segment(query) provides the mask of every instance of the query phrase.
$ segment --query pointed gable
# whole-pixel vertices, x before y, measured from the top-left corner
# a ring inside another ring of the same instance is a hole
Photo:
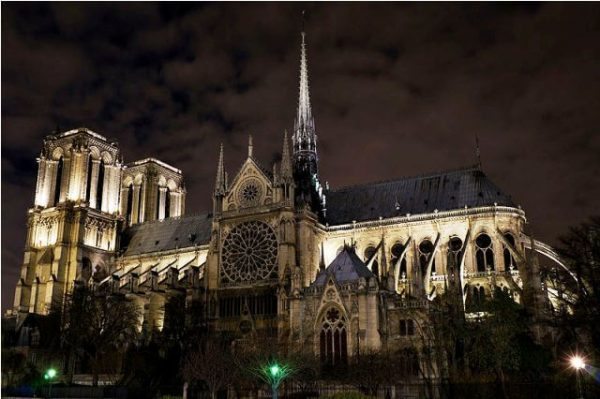
[[[344,248],[323,272],[318,275],[314,283],[315,285],[320,286],[325,285],[328,279],[328,276],[332,275],[337,283],[344,283],[354,281],[356,281],[361,278],[368,279],[375,276],[364,263],[356,254],[354,248],[345,245]]]

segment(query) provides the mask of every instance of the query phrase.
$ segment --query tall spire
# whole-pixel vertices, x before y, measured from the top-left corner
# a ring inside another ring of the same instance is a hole
[[[284,135],[282,155],[281,166],[281,177],[284,181],[287,180],[291,180],[293,177],[293,173],[290,155],[289,151],[288,134],[287,130],[285,130]]]
[[[299,93],[297,113],[295,120],[294,133],[293,138],[294,154],[297,162],[302,158],[310,158],[316,173],[316,134],[314,122],[311,109],[309,87],[305,37],[304,30],[301,34],[300,80],[299,83]]]
[[[318,175],[317,136],[310,101],[307,60],[306,37],[303,24],[301,36],[300,72],[298,106],[294,126],[294,132],[292,136],[293,156],[293,175],[296,187],[295,192],[296,205],[303,206],[308,205],[311,210],[316,213],[323,219],[324,215],[323,211],[324,199]]]
[[[479,170],[482,170],[482,166],[480,149],[479,140],[477,132],[476,131],[475,136],[476,151],[477,165]]]
[[[223,144],[221,143],[220,147],[220,151],[218,163],[215,185],[215,195],[224,195],[226,190],[226,179],[225,175],[224,168]]]

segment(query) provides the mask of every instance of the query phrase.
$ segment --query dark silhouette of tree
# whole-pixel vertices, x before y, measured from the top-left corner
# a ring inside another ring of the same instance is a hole
[[[570,308],[572,313],[561,311],[557,312],[562,319],[560,325],[564,334],[570,336],[574,339],[573,346],[585,346],[587,352],[596,359],[600,358],[600,216],[590,218],[589,222],[571,228],[569,233],[561,239],[561,247],[557,250],[576,277],[576,281],[570,276],[557,269],[554,276],[554,282],[558,282],[564,292],[558,295],[559,305],[565,309]]]
[[[183,363],[182,373],[186,382],[197,385],[200,383],[204,383],[208,389],[212,399],[215,399],[218,392],[223,389],[231,385],[235,380],[237,376],[235,364],[228,344],[224,341],[212,339],[208,339],[202,342],[200,348],[188,352]]]
[[[110,354],[119,352],[124,353],[128,345],[134,342],[138,335],[138,327],[140,315],[136,305],[120,295],[97,295],[86,286],[76,286],[72,293],[66,297],[62,336],[64,344],[70,349],[73,354],[88,361],[93,375],[93,385],[97,385],[100,368],[105,357]]]

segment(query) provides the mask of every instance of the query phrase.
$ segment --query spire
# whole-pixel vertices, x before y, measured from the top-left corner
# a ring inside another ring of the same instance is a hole
[[[284,135],[282,154],[281,167],[281,177],[284,181],[286,180],[291,180],[293,176],[292,175],[292,167],[290,155],[289,151],[288,134],[287,130],[285,130]]]
[[[248,157],[251,158],[253,157],[253,140],[252,135],[249,135],[248,152]]]
[[[215,186],[215,195],[224,195],[226,188],[226,181],[224,169],[223,150],[223,144],[221,143],[220,147],[220,151],[217,170]]]
[[[307,153],[312,153],[315,160],[315,168],[316,166],[316,135],[310,100],[308,73],[305,37],[304,30],[301,34],[301,48],[300,71],[299,93],[297,113],[295,121],[293,140],[294,148],[294,154]]]
[[[477,161],[477,166],[479,170],[482,170],[482,166],[480,150],[478,135],[479,134],[475,133],[476,155]]]

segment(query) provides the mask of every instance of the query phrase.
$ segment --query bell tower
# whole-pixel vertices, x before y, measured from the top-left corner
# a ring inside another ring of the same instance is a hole
[[[61,304],[66,294],[71,291],[76,280],[87,284],[92,278],[109,273],[108,266],[114,256],[120,219],[119,210],[119,191],[121,175],[120,151],[117,143],[108,141],[105,137],[85,128],[80,128],[46,137],[38,162],[38,174],[33,208],[28,209],[27,234],[23,263],[15,294],[14,310],[21,317],[28,313],[47,314],[52,306]]]

